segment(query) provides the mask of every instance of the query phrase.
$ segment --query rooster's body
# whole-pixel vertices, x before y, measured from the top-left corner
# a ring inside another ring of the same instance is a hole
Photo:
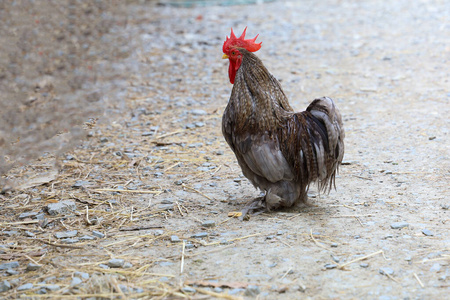
[[[307,192],[311,182],[317,182],[321,191],[329,189],[334,184],[335,176],[344,154],[344,132],[341,116],[332,99],[325,97],[313,101],[304,112],[295,113],[291,108],[279,82],[268,71],[259,58],[242,47],[235,47],[232,53],[239,53],[238,67],[230,81],[234,82],[232,93],[222,119],[222,129],[224,137],[235,154],[244,175],[251,181],[254,186],[266,192],[265,196],[254,203],[250,209],[262,207],[268,210],[284,207],[289,207],[307,200]]]

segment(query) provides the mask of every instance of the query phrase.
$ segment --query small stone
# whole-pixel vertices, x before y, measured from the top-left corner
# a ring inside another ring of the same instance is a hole
[[[56,291],[60,289],[60,286],[55,284],[49,284],[51,285],[46,285],[45,288],[50,291]]]
[[[245,290],[245,291],[244,295],[252,297],[256,297],[261,292],[259,286],[253,285],[249,285]]]
[[[76,210],[76,205],[74,201],[69,200],[65,200],[57,203],[51,203],[47,205],[45,209],[46,209],[49,214],[54,216],[57,215],[70,212]]]
[[[99,264],[98,266],[103,269],[110,269],[110,267],[104,264]]]
[[[369,266],[369,264],[367,263],[362,263],[361,262],[360,267],[364,268],[368,268]]]
[[[330,246],[334,248],[338,247],[338,244],[336,243],[331,243]]]
[[[216,287],[212,290],[217,293],[222,293],[223,291],[223,289],[219,287]]]
[[[5,231],[1,232],[5,235],[8,235],[10,237],[14,236],[18,234],[18,231],[14,230],[9,230],[11,231]]]
[[[155,230],[154,235],[155,236],[159,236],[164,234],[164,231],[162,230]]]
[[[108,266],[112,268],[119,268],[123,267],[125,261],[123,260],[125,259],[118,259],[114,258],[108,261]]]
[[[1,264],[0,265],[0,270],[4,270],[11,269],[19,267],[19,262],[15,261],[10,262]]]
[[[11,289],[11,284],[6,280],[4,280],[0,282],[0,293],[3,292],[7,291],[7,290]]]
[[[158,204],[158,209],[163,211],[167,211],[173,209],[173,204],[160,204],[159,206]]]
[[[7,269],[9,270],[6,270],[6,273],[11,276],[19,274],[19,271],[11,269]]]
[[[326,264],[324,267],[327,269],[333,269],[337,267],[337,265],[335,264]]]
[[[35,271],[41,268],[42,266],[37,264],[31,263],[29,263],[26,268],[26,271]]]
[[[105,236],[106,235],[98,231],[92,231],[92,233],[95,237],[100,238],[104,238]]]
[[[95,237],[87,235],[85,235],[79,238],[81,240],[95,240]]]
[[[190,111],[191,114],[199,116],[202,115],[206,115],[207,113],[206,111],[199,109],[194,109]]]
[[[123,268],[132,268],[133,266],[133,264],[129,262],[125,262],[123,266]]]
[[[35,237],[35,234],[29,231],[25,231],[25,235],[28,237]]]
[[[83,272],[78,271],[73,274],[79,276],[83,279],[86,280],[90,278],[89,274],[84,272]]]
[[[332,255],[331,254],[331,258],[332,258],[334,262],[339,263],[340,262],[340,258],[336,256]]]
[[[178,180],[173,183],[176,185],[182,185],[183,183],[183,181],[182,180]]]
[[[390,223],[390,227],[393,229],[400,229],[406,227],[407,227],[410,225],[406,222],[396,222],[391,224]]]
[[[195,123],[194,123],[196,127],[204,127],[205,125],[205,123],[201,122],[197,122]]]
[[[71,282],[70,285],[71,286],[76,286],[82,283],[82,279],[81,279],[78,277],[73,277]]]
[[[208,221],[204,221],[201,225],[203,227],[214,227],[216,226],[216,222],[213,220],[206,220]]]
[[[57,232],[53,235],[57,238],[60,239],[74,237],[77,235],[78,231],[77,230],[73,230],[71,231]]]
[[[31,283],[27,283],[23,285],[22,285],[18,287],[17,286],[17,291],[22,291],[31,289],[35,286]]]
[[[84,180],[79,180],[75,182],[72,186],[74,188],[79,188],[86,187],[92,184],[88,181]]]
[[[25,212],[19,215],[19,219],[31,218],[35,217],[38,213],[39,212]]]
[[[422,232],[424,235],[429,236],[434,236],[434,235],[431,231],[427,229],[423,229]]]
[[[427,139],[432,140],[436,139],[436,137],[435,136],[431,136]]]
[[[204,238],[208,236],[208,232],[200,232],[198,233],[197,233],[191,236],[193,238]]]
[[[238,183],[241,182],[241,178],[237,178],[233,179],[233,181]]]
[[[197,290],[189,286],[185,286],[187,287],[183,287],[182,290],[183,292],[188,293],[195,293],[196,291]]]
[[[215,154],[219,156],[224,154],[224,151],[220,150],[218,151],[216,151]]]
[[[430,272],[439,272],[441,269],[441,265],[439,263],[435,263],[430,269]]]
[[[388,267],[383,267],[385,268],[380,268],[379,271],[380,274],[385,275],[392,275],[394,274],[394,270],[393,269]]]
[[[61,242],[67,244],[71,244],[78,243],[79,241],[79,239],[77,238],[65,238],[67,239],[62,239]]]
[[[240,288],[235,288],[228,291],[229,296],[230,295],[235,295],[240,293],[244,291],[244,289]]]

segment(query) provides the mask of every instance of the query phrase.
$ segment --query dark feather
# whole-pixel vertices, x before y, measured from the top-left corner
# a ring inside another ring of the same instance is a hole
[[[238,49],[243,55],[242,63],[236,74],[233,90],[228,104],[223,116],[222,125],[223,135],[235,154],[244,175],[252,182],[254,186],[266,192],[265,201],[266,208],[270,210],[280,207],[288,207],[307,200],[307,192],[311,182],[317,182],[320,191],[329,191],[335,182],[335,176],[344,154],[344,131],[341,116],[332,99],[325,97],[313,101],[304,112],[294,113],[279,83],[268,71],[257,57],[244,49]]]

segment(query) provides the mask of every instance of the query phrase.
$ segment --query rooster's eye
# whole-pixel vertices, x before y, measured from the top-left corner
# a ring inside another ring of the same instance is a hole
[[[232,51],[232,55],[235,55],[235,51]]]

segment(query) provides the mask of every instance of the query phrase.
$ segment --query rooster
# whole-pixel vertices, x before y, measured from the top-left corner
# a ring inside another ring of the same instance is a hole
[[[228,104],[224,112],[222,122],[222,132],[228,144],[234,153],[245,177],[256,187],[266,194],[262,197],[257,198],[243,210],[244,214],[293,206],[307,201],[307,193],[311,183],[316,182],[320,192],[330,191],[335,184],[335,176],[344,155],[344,131],[341,116],[332,99],[324,97],[315,100],[302,112],[294,112],[279,82],[269,72],[258,57],[252,54],[261,48],[261,43],[256,43],[257,36],[252,39],[245,39],[246,28],[238,39],[232,30],[223,45],[223,59],[229,59],[229,78],[233,88]]]

